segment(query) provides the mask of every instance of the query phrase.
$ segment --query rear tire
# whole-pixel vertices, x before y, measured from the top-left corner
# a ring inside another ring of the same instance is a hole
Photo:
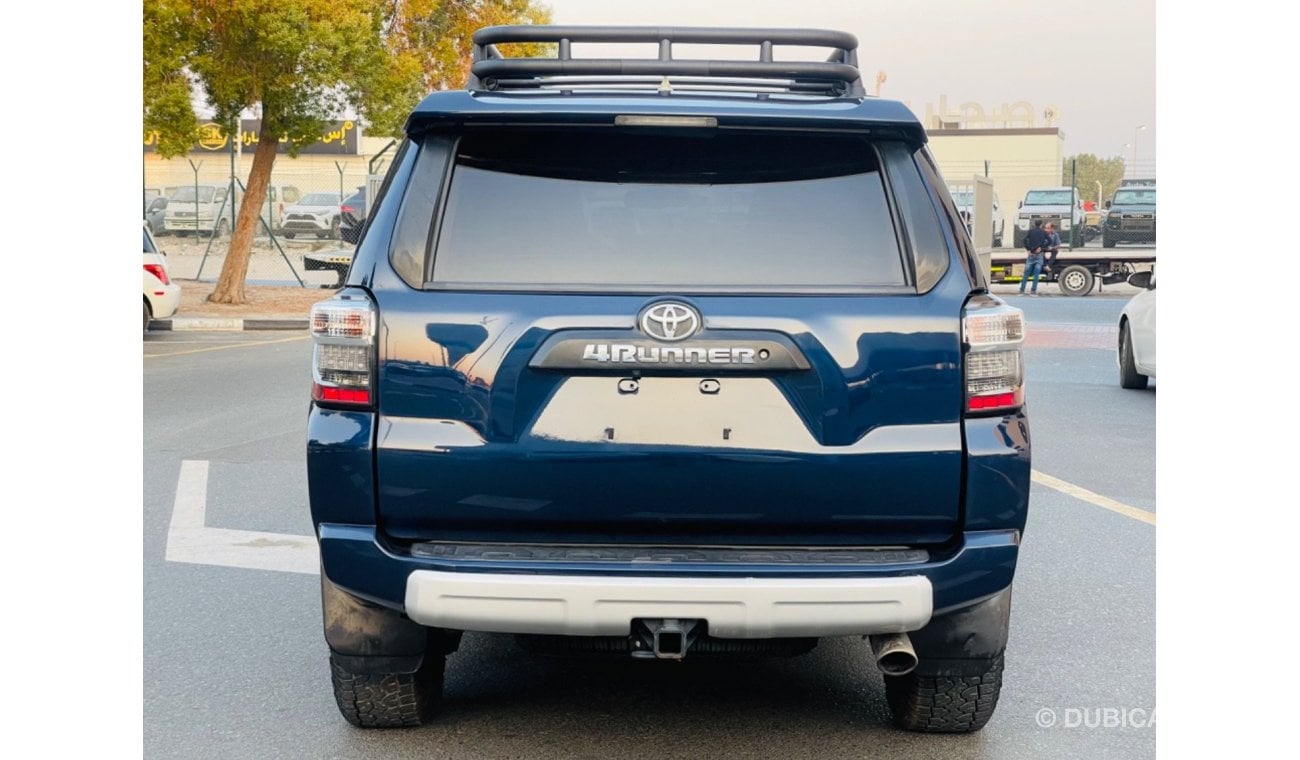
[[[1086,295],[1091,292],[1095,284],[1095,277],[1091,271],[1082,265],[1076,264],[1067,266],[1055,276],[1061,291],[1064,295],[1077,297]]]
[[[295,238],[296,233],[288,232],[282,232],[282,236],[286,239],[291,240]]]
[[[151,310],[149,304],[146,299],[143,306],[143,332],[147,333],[148,331],[151,320]]]
[[[915,672],[902,676],[884,678],[887,699],[895,724],[905,730],[932,733],[970,733],[983,728],[993,715],[1000,695],[1003,667],[1003,655],[989,660],[983,674],[968,676],[931,676],[919,675]]]
[[[222,218],[217,224],[215,228],[214,235],[219,238],[224,238],[230,234],[230,226],[228,220]]]
[[[1144,389],[1148,387],[1149,380],[1148,376],[1140,374],[1136,368],[1132,345],[1132,340],[1129,325],[1127,321],[1122,324],[1120,332],[1119,345],[1120,383],[1123,389]]]
[[[419,670],[414,673],[359,673],[351,671],[335,656],[331,655],[331,676],[336,702],[343,717],[354,726],[366,728],[413,727],[428,723],[434,715],[441,700],[443,685],[445,656],[431,651],[426,654]]]
[[[1115,248],[1118,241],[1111,238],[1103,233],[1102,240],[1102,244],[1104,248]]]

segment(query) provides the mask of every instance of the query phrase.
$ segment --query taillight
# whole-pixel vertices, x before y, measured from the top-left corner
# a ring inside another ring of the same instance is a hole
[[[165,285],[170,284],[170,280],[166,271],[162,264],[143,264],[144,270],[152,274]]]
[[[964,368],[966,407],[967,414],[985,414],[1002,413],[1019,408],[1023,403],[1023,373],[1021,345],[1024,337],[1023,312],[989,296],[976,296],[967,303],[963,317]]]
[[[354,208],[348,205],[343,205],[340,207],[340,211],[346,213],[352,213],[356,210]]]
[[[369,407],[372,403],[375,319],[374,306],[364,294],[341,294],[333,298],[315,304],[311,310],[310,328],[313,340],[313,374],[312,397],[315,401],[330,405],[358,407]]]

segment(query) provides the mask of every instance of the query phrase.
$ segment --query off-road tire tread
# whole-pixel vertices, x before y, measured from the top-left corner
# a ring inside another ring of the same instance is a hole
[[[980,676],[925,676],[914,673],[903,676],[885,678],[886,696],[896,725],[906,730],[934,733],[969,733],[983,728],[993,715],[1000,693],[1004,660],[1001,655],[988,662],[988,669]]]
[[[445,658],[431,654],[426,657],[420,670],[414,673],[363,674],[351,672],[343,667],[331,655],[331,678],[337,705],[344,718],[354,726],[366,728],[413,727],[428,723],[432,718],[441,699]]]

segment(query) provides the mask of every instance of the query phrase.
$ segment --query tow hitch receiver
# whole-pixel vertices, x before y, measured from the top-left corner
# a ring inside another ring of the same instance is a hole
[[[682,660],[698,635],[699,620],[673,619],[635,619],[632,626],[632,646],[631,653],[633,657]]]

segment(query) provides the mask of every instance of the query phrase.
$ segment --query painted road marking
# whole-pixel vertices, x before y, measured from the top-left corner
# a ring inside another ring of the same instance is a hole
[[[152,354],[144,354],[144,359],[152,358],[176,356],[205,352],[264,345],[306,340],[308,336],[302,335],[289,338],[262,341],[246,342],[173,352],[164,352]]]
[[[319,574],[319,550],[315,537],[298,535],[207,527],[205,523],[209,462],[205,460],[183,460],[181,465],[165,554],[166,561],[314,575]],[[1155,514],[1114,500],[1035,470],[1032,474],[1033,481],[1086,502],[1154,526]]]
[[[1156,515],[1152,512],[1128,505],[1073,484],[1045,474],[1033,469],[1032,474],[1033,481],[1078,499],[1136,520],[1152,525],[1156,525]]]
[[[316,575],[319,571],[319,552],[315,537],[207,527],[205,521],[209,462],[205,460],[184,460],[181,465],[165,556],[168,561]]]

